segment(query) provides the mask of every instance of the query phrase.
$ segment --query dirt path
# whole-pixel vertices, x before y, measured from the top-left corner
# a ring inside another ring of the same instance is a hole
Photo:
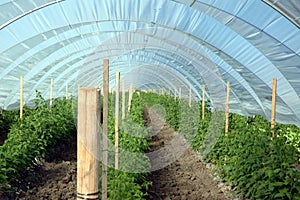
[[[151,161],[153,170],[156,170],[151,173],[148,179],[153,182],[152,186],[149,191],[149,195],[148,199],[162,199],[169,200],[167,199],[182,200],[184,199],[189,200],[221,200],[228,199],[218,186],[218,183],[212,179],[210,171],[204,165],[196,154],[186,143],[185,139],[175,132],[163,122],[155,112],[149,110],[145,117],[147,118],[147,126],[153,126],[152,134],[153,132],[152,141],[150,147],[149,157]],[[159,160],[164,164],[158,164]],[[166,152],[160,151],[162,148]],[[165,167],[159,169],[159,166]]]

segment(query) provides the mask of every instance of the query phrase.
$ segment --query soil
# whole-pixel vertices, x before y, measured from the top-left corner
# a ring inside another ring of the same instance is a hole
[[[152,186],[149,190],[147,200],[153,199],[157,200],[162,199],[166,199],[211,200],[219,200],[230,199],[222,187],[220,187],[220,181],[215,180],[206,165],[202,163],[200,158],[187,144],[184,138],[167,126],[161,118],[154,111],[148,110],[144,114],[147,126],[152,126],[152,140],[150,144],[151,150],[147,153],[152,163],[152,172],[147,179],[153,182]],[[76,159],[77,155],[76,144],[76,137],[68,141],[58,145],[53,155],[41,161],[37,161],[38,165],[23,173],[22,180],[16,180],[11,189],[10,187],[11,192],[0,193],[0,200],[63,200],[76,199]]]
[[[76,163],[77,157],[76,142],[76,138],[72,138],[72,139],[61,144],[56,147],[55,152],[51,157],[49,155],[45,160],[37,161],[38,165],[33,168],[29,169],[22,175],[23,179],[14,182],[10,192],[6,192],[0,196],[0,200],[47,200],[69,200],[76,199],[76,169],[77,165]]]
[[[153,171],[147,179],[153,182],[152,186],[148,192],[149,193],[148,200],[157,199],[162,199],[167,200],[172,199],[177,200],[215,200],[234,199],[226,193],[223,188],[219,187],[221,181],[214,180],[210,171],[195,152],[187,145],[185,139],[175,132],[158,117],[155,111],[149,110],[143,114],[147,119],[146,126],[152,126],[152,142],[149,144],[151,149],[149,153]],[[154,156],[150,153],[157,152],[161,151]],[[165,162],[162,164],[157,164],[157,162]],[[161,149],[166,150],[164,154]],[[159,165],[164,168],[158,168]],[[157,166],[156,169],[152,166]]]
[[[0,134],[0,146],[3,145],[4,142],[7,138],[7,134]]]

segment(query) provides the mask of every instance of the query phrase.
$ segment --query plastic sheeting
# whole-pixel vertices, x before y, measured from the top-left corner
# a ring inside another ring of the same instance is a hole
[[[124,1],[116,0],[103,1],[91,0],[87,1],[77,0],[54,1],[40,0],[29,0],[7,1],[0,1],[0,107],[4,109],[13,109],[18,107],[19,95],[19,77],[24,74],[25,88],[25,104],[34,98],[35,90],[40,90],[45,97],[49,96],[50,81],[52,77],[55,83],[54,97],[64,96],[65,84],[69,85],[70,91],[76,91],[78,84],[85,86],[101,86],[102,59],[110,58],[111,74],[110,81],[113,88],[115,71],[121,71],[121,78],[125,79],[128,87],[130,81],[138,88],[150,88],[169,87],[186,91],[192,85],[195,96],[201,94],[201,85],[207,85],[206,94],[215,107],[223,107],[225,102],[225,89],[227,80],[231,82],[231,102],[230,110],[244,115],[261,114],[270,120],[272,78],[278,78],[277,99],[277,121],[285,123],[293,123],[300,126],[300,31],[290,20],[260,0],[165,0],[128,0]],[[294,0],[287,0],[280,5],[293,6],[294,10],[300,10]],[[297,12],[289,12],[297,21]]]
[[[285,16],[293,23],[299,28],[300,28],[300,1],[298,0],[291,0],[287,1],[283,0],[280,1],[276,0],[262,0],[272,7]]]

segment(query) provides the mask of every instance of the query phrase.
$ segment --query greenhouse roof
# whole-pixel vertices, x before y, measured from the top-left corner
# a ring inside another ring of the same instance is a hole
[[[119,70],[128,87],[131,82],[136,88],[149,89],[162,87],[176,89],[182,88],[184,98],[188,93],[188,89],[191,85],[196,98],[201,98],[201,87],[204,83],[207,89],[205,93],[215,107],[224,107],[226,92],[226,82],[231,81],[231,91],[230,111],[246,115],[260,114],[270,120],[271,106],[272,79],[277,78],[277,121],[284,123],[293,123],[300,126],[300,31],[299,27],[300,15],[300,0],[148,0],[0,0],[0,108],[5,109],[13,109],[18,107],[19,97],[19,76],[24,75],[25,104],[35,98],[35,90],[39,90],[47,98],[50,88],[50,80],[54,78],[54,97],[64,96],[66,83],[74,94],[79,85],[83,87],[98,87],[102,85],[103,59],[108,58],[110,62],[110,86],[114,86],[115,72]]]

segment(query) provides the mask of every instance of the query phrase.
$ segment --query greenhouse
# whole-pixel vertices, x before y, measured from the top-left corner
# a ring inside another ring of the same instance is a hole
[[[0,199],[300,199],[300,0],[101,0],[0,0]]]

